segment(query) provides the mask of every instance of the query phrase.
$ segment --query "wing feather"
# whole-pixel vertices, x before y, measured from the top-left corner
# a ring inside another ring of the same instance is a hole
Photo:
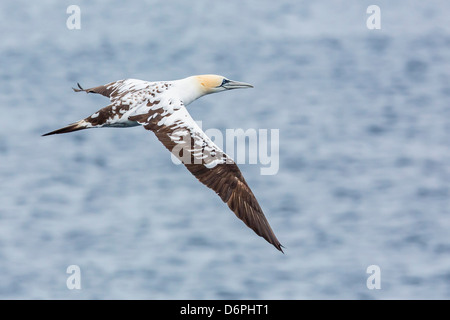
[[[274,233],[255,197],[235,162],[213,143],[192,118],[181,101],[175,103],[159,105],[159,109],[148,107],[144,113],[130,117],[129,120],[138,122],[143,125],[145,129],[152,131],[167,149],[173,153],[200,182],[215,191],[234,213],[240,219],[257,234],[265,239],[279,250],[283,251],[280,243]]]

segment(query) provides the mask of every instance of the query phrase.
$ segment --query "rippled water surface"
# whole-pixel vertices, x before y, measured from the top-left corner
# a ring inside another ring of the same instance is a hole
[[[366,29],[368,1],[304,1],[214,2],[206,1],[149,1],[94,3],[81,1],[81,30],[69,30],[66,26],[68,2],[0,1],[0,108],[0,299],[387,299],[450,298],[450,51],[449,2],[440,1],[377,1],[381,9],[381,30]],[[183,167],[172,164],[169,153],[152,134],[140,128],[91,130],[43,138],[39,135],[80,119],[109,104],[105,97],[73,93],[77,81],[88,87],[126,78],[169,80],[203,73],[214,73],[254,84],[255,88],[206,96],[188,107],[195,120],[202,120],[203,129],[279,129],[279,172],[274,175],[260,175],[261,164],[240,166],[285,250],[284,256],[245,226],[212,191],[197,182]],[[82,290],[69,290],[66,286],[68,265],[80,266]],[[366,268],[377,264],[381,271],[381,290],[368,290]]]

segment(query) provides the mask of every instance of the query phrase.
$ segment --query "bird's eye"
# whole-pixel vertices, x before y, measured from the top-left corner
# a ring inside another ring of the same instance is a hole
[[[223,86],[231,81],[229,80],[225,78],[224,78],[222,82],[221,86]]]

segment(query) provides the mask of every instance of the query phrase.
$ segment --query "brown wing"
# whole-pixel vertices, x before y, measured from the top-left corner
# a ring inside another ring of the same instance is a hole
[[[164,82],[154,83],[133,79],[126,79],[87,89],[82,88],[80,84],[77,84],[79,89],[72,88],[76,92],[96,93],[110,98],[111,104],[99,110],[90,116],[86,118],[61,128],[45,134],[43,136],[66,133],[90,128],[107,126],[118,127],[127,127],[137,125],[127,120],[129,113],[142,105],[150,106],[159,102],[155,97],[157,95],[168,89],[170,85]]]
[[[82,88],[80,84],[78,83],[77,82],[78,89],[76,88],[71,88],[76,92],[80,92],[93,93],[100,94],[109,98],[110,98],[112,93],[116,88],[115,84],[117,84],[121,82],[123,82],[123,80],[119,80],[121,81],[113,82],[108,84],[95,87],[86,89]]]
[[[122,100],[127,96],[132,96],[138,103],[142,103],[146,99],[150,97],[154,97],[168,89],[172,85],[167,81],[151,82],[135,79],[125,79],[116,81],[103,85],[86,89],[82,88],[78,82],[77,84],[78,88],[71,88],[76,92],[82,92],[100,94],[109,98],[113,103],[117,101]],[[136,101],[128,101],[132,104],[136,104]],[[134,107],[131,104],[130,107]]]
[[[176,104],[171,102],[171,108],[151,108],[146,113],[130,117],[129,120],[141,123],[145,129],[152,131],[168,150],[177,157],[198,180],[208,187],[214,190],[236,215],[240,219],[257,234],[265,239],[283,253],[282,246],[276,237],[254,195],[245,180],[237,165],[209,139],[191,117],[182,103]]]

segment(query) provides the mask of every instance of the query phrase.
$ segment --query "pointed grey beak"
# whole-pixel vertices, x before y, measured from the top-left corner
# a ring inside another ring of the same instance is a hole
[[[233,81],[235,80],[229,80],[228,82],[223,84],[222,86],[227,89],[229,90],[231,89],[248,88],[253,88],[253,85],[243,82]]]

